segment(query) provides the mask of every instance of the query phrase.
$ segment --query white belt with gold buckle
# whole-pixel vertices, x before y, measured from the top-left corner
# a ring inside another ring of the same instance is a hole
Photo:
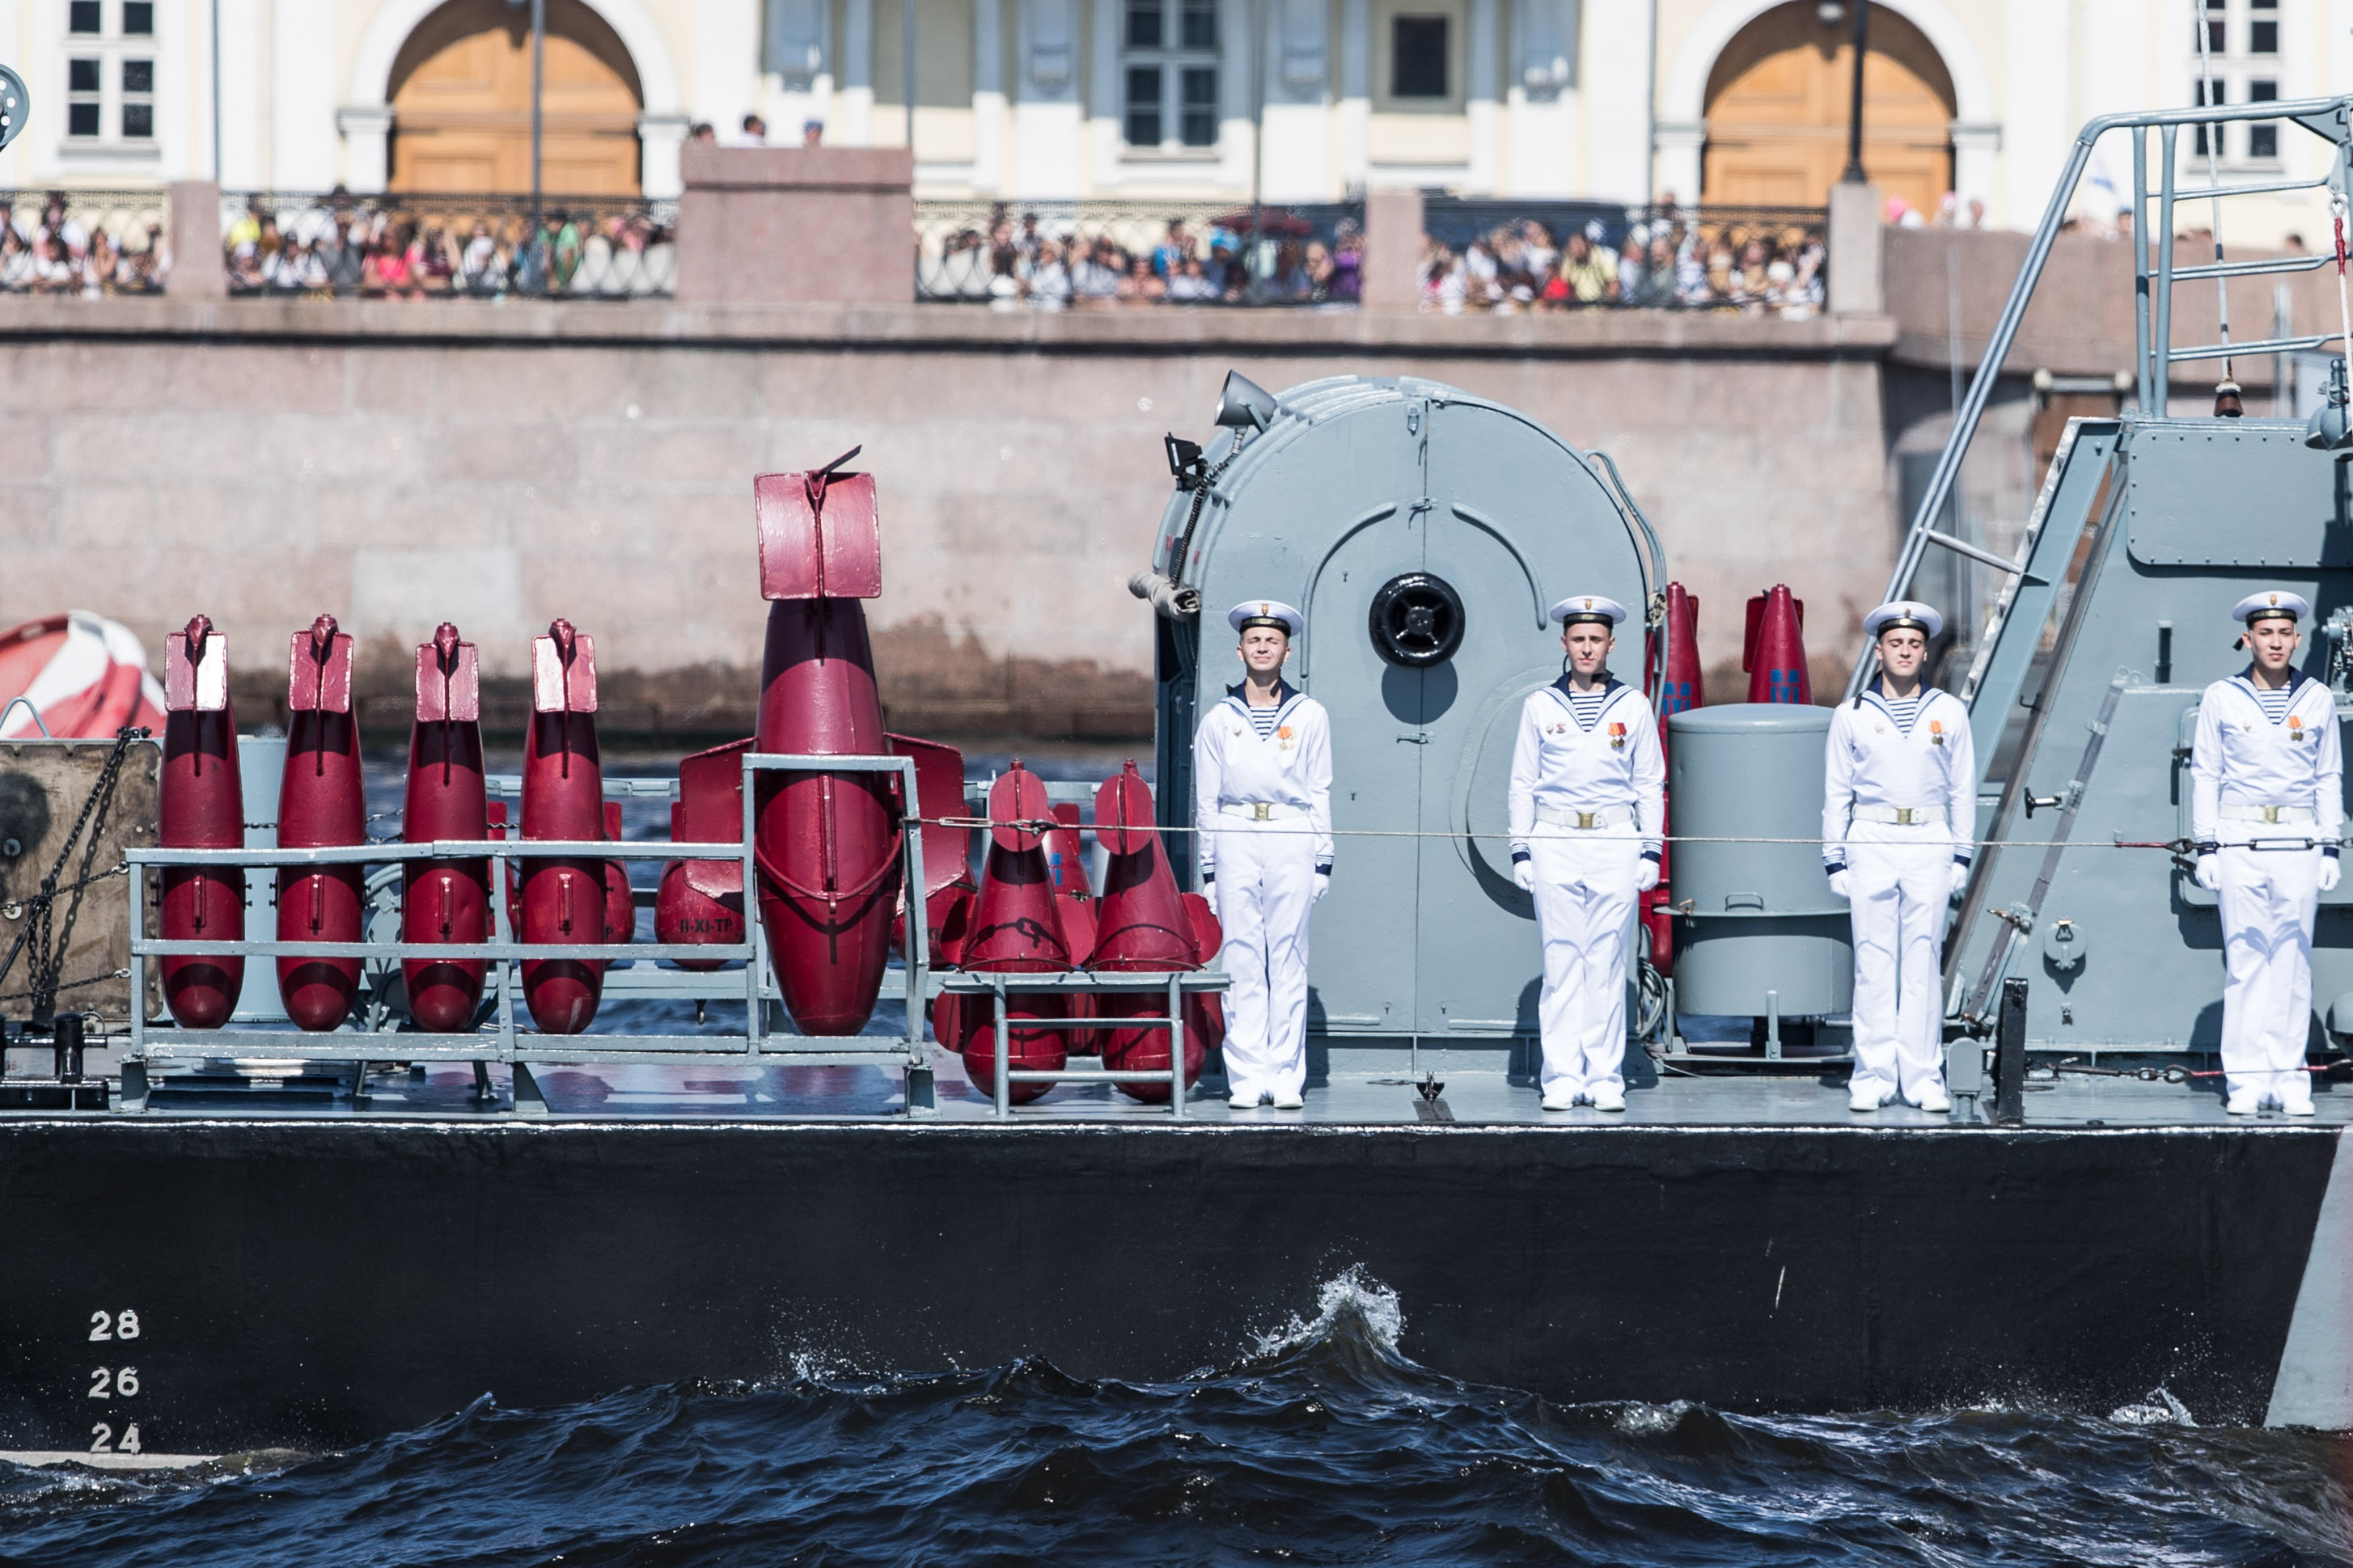
[[[1945,809],[1940,806],[1897,807],[1894,806],[1857,805],[1852,809],[1852,821],[1896,826],[1946,826],[1947,818]]]
[[[1219,809],[1224,814],[1261,822],[1306,816],[1305,808],[1285,803],[1222,801]]]
[[[1588,831],[1629,825],[1632,820],[1631,809],[1622,805],[1584,810],[1563,810],[1538,805],[1535,814],[1538,821],[1551,826]]]
[[[2313,809],[2307,806],[2268,805],[2223,805],[2219,810],[2222,819],[2235,822],[2310,824],[2316,820]]]

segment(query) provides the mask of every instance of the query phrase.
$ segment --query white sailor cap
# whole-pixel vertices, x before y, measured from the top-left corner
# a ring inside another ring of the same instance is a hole
[[[1237,605],[1229,613],[1229,626],[1238,634],[1255,625],[1282,627],[1289,637],[1295,638],[1303,632],[1304,618],[1301,612],[1289,605],[1275,601],[1253,600]]]
[[[1936,608],[1923,602],[1898,599],[1883,604],[1871,611],[1863,619],[1867,637],[1875,639],[1890,626],[1919,630],[1926,639],[1934,639],[1944,630],[1944,619]]]
[[[2263,591],[2246,596],[2236,605],[2232,613],[2233,618],[2251,626],[2258,619],[2280,618],[2299,621],[2311,614],[2311,605],[2303,595],[2284,591]]]
[[[1623,605],[1609,598],[1599,595],[1574,595],[1553,605],[1548,618],[1566,626],[1581,622],[1605,623],[1614,626],[1627,619],[1628,612]]]

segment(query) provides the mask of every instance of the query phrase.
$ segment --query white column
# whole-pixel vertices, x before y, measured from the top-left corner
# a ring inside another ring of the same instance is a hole
[[[1522,0],[1513,7],[1509,79],[1506,86],[1506,187],[1514,195],[1565,197],[1579,194],[1577,139],[1582,71],[1578,56],[1576,0]]]
[[[324,191],[339,181],[339,142],[335,132],[335,11],[328,6],[276,0],[272,20],[273,179],[280,189]]]
[[[691,125],[689,117],[681,114],[648,114],[638,116],[638,128],[641,151],[641,192],[649,198],[671,198],[683,193],[680,163],[680,149]]]
[[[1078,0],[1019,0],[1017,34],[1018,96],[1014,106],[1014,188],[1021,196],[1067,199],[1080,194],[1080,109],[1077,91],[1079,30]]]
[[[1656,198],[1662,204],[1671,196],[1683,206],[1697,205],[1701,190],[1702,155],[1705,134],[1704,122],[1660,122],[1654,130]]]
[[[2007,78],[2002,94],[2004,206],[2027,227],[2036,221],[2068,156],[2076,125],[2070,111],[2072,66],[2069,49],[2071,28],[2052,25],[2051,12],[2038,0],[2009,0],[2004,9],[2005,42],[2002,57]],[[2185,105],[2194,72],[2187,71],[2158,101]],[[2184,50],[2195,42],[2187,7],[2166,33],[2179,37]],[[2129,188],[2128,147],[2122,161],[2127,192]]]
[[[1221,52],[1220,91],[1222,97],[1219,181],[1223,188],[1246,196],[1251,186],[1256,134],[1254,91],[1258,41],[1251,37],[1250,16],[1266,0],[1219,0],[1219,21]]]
[[[844,0],[843,38],[841,42],[842,79],[839,127],[828,126],[827,141],[836,145],[860,146],[870,145],[874,97],[873,76],[873,28],[872,0]]]
[[[220,182],[226,190],[253,190],[268,183],[262,132],[265,122],[259,9],[263,0],[218,0],[220,40],[220,89],[224,111],[220,118],[222,140]],[[239,112],[228,112],[228,106],[238,106]],[[60,111],[58,129],[64,127]]]
[[[759,59],[761,46],[761,6],[758,0],[695,0],[691,74],[687,89],[690,117],[712,124],[723,137],[736,132],[745,113],[754,110],[760,100],[761,74],[752,67]]]
[[[1118,52],[1122,17],[1122,0],[1092,0],[1089,58],[1089,117],[1086,129],[1089,150],[1090,189],[1100,192],[1116,188],[1121,182],[1120,158],[1122,151],[1124,95],[1119,75]]]
[[[1577,178],[1578,195],[1632,203],[1642,201],[1651,178],[1650,5],[1606,4],[1580,5],[1578,51],[1576,61],[1579,152]]]
[[[1262,0],[1266,36],[1257,41],[1267,52],[1266,144],[1262,174],[1266,198],[1276,201],[1318,201],[1334,196],[1327,88],[1329,66],[1325,0]]]
[[[2003,142],[2000,124],[1969,124],[1956,121],[1950,129],[1955,149],[1955,188],[1961,220],[1965,222],[1971,199],[1985,200],[1990,215],[1996,184],[1998,156]]]
[[[385,190],[389,182],[388,138],[395,121],[394,111],[388,108],[344,107],[337,110],[337,124],[343,140],[343,180],[353,194],[375,194]]]
[[[1497,0],[1472,0],[1467,35],[1466,107],[1470,149],[1466,187],[1472,194],[1491,194],[1498,189],[1499,108],[1496,72],[1498,47]]]
[[[975,23],[973,112],[975,125],[974,188],[976,195],[994,195],[1004,188],[1005,177],[1003,139],[1007,111],[1003,60],[1003,18],[1000,0],[974,0]]]
[[[1342,0],[1338,122],[1338,167],[1344,187],[1361,189],[1369,184],[1368,130],[1372,50],[1368,0]]]

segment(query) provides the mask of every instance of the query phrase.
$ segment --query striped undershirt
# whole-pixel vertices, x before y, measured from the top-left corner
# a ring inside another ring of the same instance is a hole
[[[2289,689],[2284,688],[2274,690],[2256,687],[2255,695],[2264,715],[2270,723],[2276,725],[2283,723],[2287,714],[2293,694]]]
[[[1276,706],[1261,707],[1248,706],[1247,710],[1258,738],[1262,741],[1271,737],[1276,727],[1280,708]]]
[[[1901,734],[1908,736],[1918,718],[1925,692],[1925,689],[1907,699],[1883,698],[1885,704]]]
[[[1573,687],[1568,693],[1568,700],[1575,718],[1582,730],[1590,731],[1598,721],[1609,696],[1609,690],[1604,686],[1588,693],[1577,692]]]

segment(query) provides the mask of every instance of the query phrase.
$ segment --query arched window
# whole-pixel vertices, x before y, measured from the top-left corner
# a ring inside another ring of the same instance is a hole
[[[1851,16],[1826,23],[1822,6],[1808,1],[1778,6],[1755,19],[1727,44],[1711,72],[1706,98],[1703,200],[1713,204],[1819,207],[1846,164],[1852,63]],[[1950,126],[1957,100],[1950,76],[1934,47],[1915,25],[1883,5],[1871,6],[1864,74],[1864,168],[1872,182],[1931,216],[1954,181]]]
[[[518,192],[531,189],[531,40],[527,10],[499,0],[452,0],[426,16],[404,44],[392,71],[390,98],[395,110],[390,182],[395,191]],[[636,68],[617,34],[582,0],[547,0],[543,90],[542,185],[551,195],[637,195],[640,189],[638,118],[643,97]]]

